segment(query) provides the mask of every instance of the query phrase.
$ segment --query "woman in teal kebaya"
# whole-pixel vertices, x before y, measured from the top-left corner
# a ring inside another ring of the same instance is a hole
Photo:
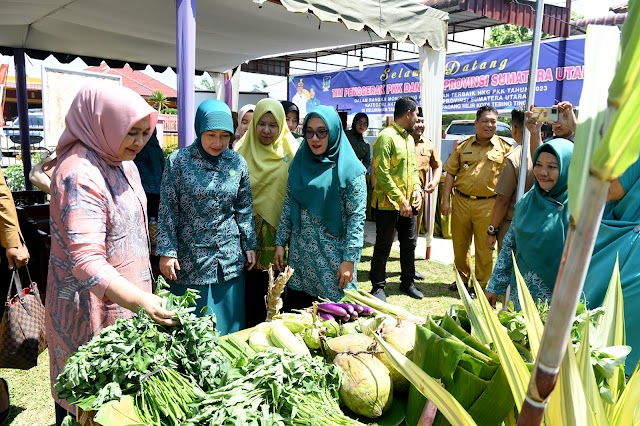
[[[554,139],[539,147],[534,154],[534,187],[523,196],[517,203],[512,223],[503,241],[503,246],[486,290],[489,301],[495,305],[497,294],[504,294],[509,284],[516,284],[512,258],[513,253],[520,271],[534,300],[550,301],[553,291],[569,226],[569,214],[567,204],[567,189],[569,165],[573,151],[573,143],[564,139]],[[511,291],[511,299],[518,311],[520,306],[516,291]]]
[[[362,248],[367,194],[364,167],[356,156],[343,130],[339,116],[333,108],[326,106],[318,106],[306,116],[303,127],[305,137],[290,167],[287,191],[276,238],[276,251],[275,264],[281,271],[284,266],[284,246],[289,245],[289,264],[296,270],[289,282],[285,303],[285,309],[309,306],[310,302],[320,297],[335,301],[343,297],[343,289],[348,286],[355,287],[357,282],[356,271]]]
[[[160,270],[171,281],[171,291],[176,294],[182,294],[189,288],[200,290],[201,297],[198,301],[196,314],[205,310],[216,315],[218,329],[223,335],[245,328],[244,293],[244,267],[251,269],[255,263],[256,236],[252,214],[253,206],[247,164],[241,156],[227,147],[233,135],[233,123],[230,110],[222,101],[207,100],[198,107],[195,120],[196,139],[192,145],[173,153],[168,159],[163,175],[158,227],[157,253],[160,257]]]

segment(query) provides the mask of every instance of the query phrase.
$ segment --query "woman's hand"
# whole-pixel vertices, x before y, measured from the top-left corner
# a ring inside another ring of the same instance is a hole
[[[178,322],[172,319],[176,312],[166,310],[162,305],[162,299],[158,296],[152,293],[147,293],[125,279],[120,277],[109,284],[105,291],[105,295],[108,299],[121,306],[137,314],[140,308],[144,309],[151,318],[159,324],[168,325],[174,325]]]
[[[6,255],[9,269],[13,269],[15,267],[20,268],[24,266],[28,263],[30,256],[29,252],[27,248],[23,243],[18,247],[12,247],[6,249]]]
[[[283,246],[276,246],[275,250],[274,261],[275,267],[281,272],[285,271],[284,270],[284,258],[285,250]]]
[[[535,117],[532,111],[525,111],[525,126],[530,133],[531,134],[540,134],[544,122],[538,122]]]
[[[250,251],[245,251],[246,259],[246,266],[248,271],[249,271],[255,266],[256,262],[256,258],[255,251],[253,250],[248,250]]]
[[[170,326],[177,325],[177,321],[173,319],[175,312],[166,310],[162,305],[162,298],[154,294],[146,294],[141,298],[139,306],[143,308],[148,315],[156,322],[160,324]]]
[[[160,257],[159,265],[161,273],[169,280],[176,280],[177,278],[176,270],[181,270],[178,262],[176,258],[165,256]]]
[[[493,308],[497,307],[496,306],[497,298],[498,295],[494,293],[491,293],[487,291],[485,291],[485,295],[488,301]]]
[[[346,287],[353,280],[354,276],[354,262],[347,261],[343,261],[339,268],[337,273],[337,277],[339,281],[339,288],[342,289]]]

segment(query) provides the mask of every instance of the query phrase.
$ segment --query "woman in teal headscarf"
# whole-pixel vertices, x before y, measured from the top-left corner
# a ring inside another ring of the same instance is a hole
[[[244,267],[251,269],[255,263],[256,236],[252,214],[253,207],[247,162],[236,152],[228,148],[229,142],[233,136],[233,122],[230,110],[222,101],[208,100],[199,105],[195,119],[196,139],[192,145],[173,153],[168,159],[163,175],[158,227],[157,253],[160,257],[160,271],[171,281],[171,292],[181,295],[189,288],[199,290],[201,298],[197,302],[197,314],[207,311],[216,315],[218,329],[222,335],[243,329],[245,325],[244,296]]]
[[[588,309],[599,307],[603,303],[617,257],[619,263],[620,279],[624,298],[626,342],[632,349],[625,362],[625,372],[630,375],[640,358],[640,317],[635,309],[640,302],[640,241],[640,158],[617,180],[612,183],[609,199],[613,200],[606,205],[600,226],[584,288]]]
[[[356,273],[362,247],[367,194],[364,168],[356,156],[343,130],[339,116],[333,108],[326,106],[319,106],[306,116],[303,126],[304,139],[291,165],[284,205],[276,237],[276,249],[275,264],[281,271],[284,266],[284,246],[289,245],[289,265],[296,270],[288,284],[285,306],[287,310],[309,306],[312,301],[320,297],[335,301],[342,299],[344,287],[355,287],[357,280]]]
[[[512,223],[503,241],[503,246],[486,290],[487,297],[493,306],[499,294],[504,294],[509,284],[516,284],[512,258],[512,251],[515,256],[517,265],[534,300],[550,301],[553,291],[569,226],[569,214],[567,204],[567,186],[569,165],[573,150],[573,143],[564,139],[554,139],[539,147],[534,154],[534,187],[523,196],[521,200],[517,203]],[[510,293],[516,310],[521,309],[516,290]]]

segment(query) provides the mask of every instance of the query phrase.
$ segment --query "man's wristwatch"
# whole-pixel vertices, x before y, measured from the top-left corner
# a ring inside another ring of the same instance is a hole
[[[493,236],[497,235],[498,231],[498,228],[493,226],[491,223],[488,227],[487,232],[487,234]]]

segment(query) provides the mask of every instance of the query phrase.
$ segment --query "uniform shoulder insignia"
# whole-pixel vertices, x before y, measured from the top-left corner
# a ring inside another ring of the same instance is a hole
[[[504,138],[504,137],[497,135],[496,135],[502,142],[510,146],[511,146],[511,142]]]
[[[473,136],[468,136],[468,137],[459,141],[456,149],[461,149],[462,146],[473,140],[475,140],[475,135],[471,135]]]

